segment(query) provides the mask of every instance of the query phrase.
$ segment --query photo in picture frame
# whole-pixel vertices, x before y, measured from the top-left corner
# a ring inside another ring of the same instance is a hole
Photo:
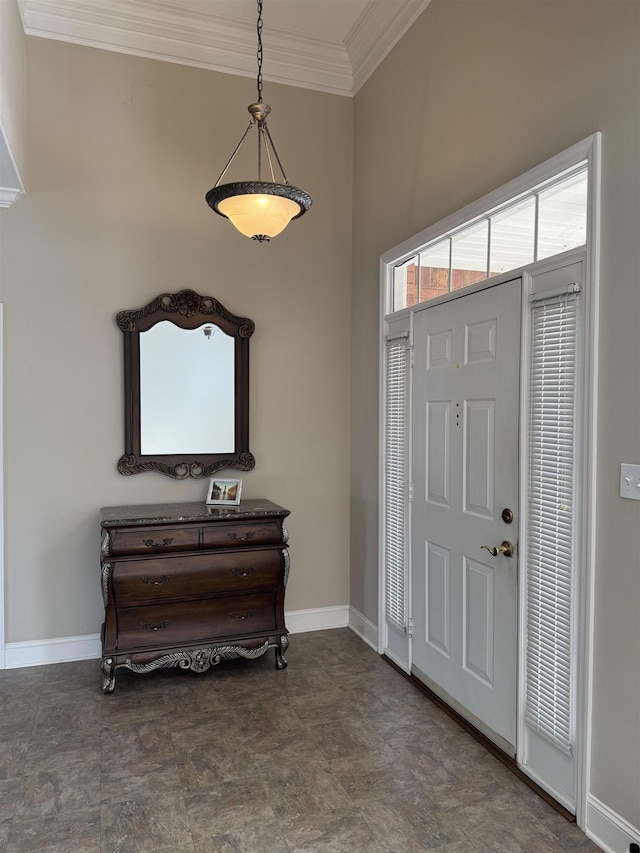
[[[224,479],[213,477],[210,478],[206,501],[206,505],[231,506],[238,506],[240,503],[243,479]]]

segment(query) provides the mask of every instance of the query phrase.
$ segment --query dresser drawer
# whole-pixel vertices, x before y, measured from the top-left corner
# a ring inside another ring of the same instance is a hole
[[[277,520],[270,520],[262,522],[254,522],[249,520],[244,522],[218,523],[204,526],[202,530],[202,546],[209,549],[229,547],[258,546],[283,543],[282,523]]]
[[[281,549],[255,549],[242,551],[229,551],[216,554],[200,554],[160,557],[156,559],[122,560],[115,561],[112,576],[113,595],[118,606],[155,601],[161,603],[165,601],[228,593],[242,594],[246,591],[276,588],[280,578],[283,558]]]
[[[164,526],[157,527],[118,529],[110,531],[110,552],[113,556],[134,554],[163,553],[177,551],[196,550],[199,546],[199,528],[195,526],[178,527]]]
[[[233,638],[256,633],[273,632],[277,631],[276,604],[276,594],[273,592],[224,597],[202,601],[188,601],[177,604],[153,605],[123,608],[118,611],[118,635],[117,646],[119,650],[130,650],[134,648],[150,648],[202,642],[210,640],[220,644],[221,638],[232,644]]]

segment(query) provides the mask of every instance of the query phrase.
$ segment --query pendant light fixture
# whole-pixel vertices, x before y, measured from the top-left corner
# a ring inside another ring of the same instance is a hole
[[[262,12],[263,0],[257,0],[257,102],[248,106],[252,119],[213,188],[206,195],[206,201],[215,212],[229,219],[242,234],[260,242],[265,242],[283,231],[292,219],[302,216],[313,203],[308,193],[288,183],[286,175],[267,126],[267,117],[272,109],[262,101]],[[248,134],[254,127],[258,131],[257,180],[220,184]],[[270,180],[264,180],[262,175],[263,159],[267,161]],[[274,169],[274,159],[280,171],[283,180],[278,183]]]

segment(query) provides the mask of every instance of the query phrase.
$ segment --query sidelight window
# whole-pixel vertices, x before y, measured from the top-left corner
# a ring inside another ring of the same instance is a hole
[[[527,646],[525,655],[526,711],[527,725],[567,755],[571,754],[573,739],[573,705],[574,659],[573,638],[576,559],[576,451],[577,438],[576,407],[578,368],[578,284],[567,293],[534,299],[532,306],[528,443],[528,491],[526,509],[527,540],[525,593]]]
[[[408,448],[408,431],[407,427],[408,409],[408,334],[403,332],[399,336],[388,338],[385,343],[385,506],[384,526],[385,544],[385,604],[387,621],[402,633],[406,632],[408,623],[407,602],[407,550],[408,500],[407,496],[408,474],[407,468]]]

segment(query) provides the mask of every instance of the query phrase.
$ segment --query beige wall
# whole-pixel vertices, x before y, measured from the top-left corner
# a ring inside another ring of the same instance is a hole
[[[640,5],[636,2],[539,2],[455,2],[435,0],[354,99],[354,264],[352,345],[352,491],[351,604],[377,623],[377,445],[379,254],[599,129],[603,132],[602,229],[598,498],[591,792],[637,828],[640,821],[640,504],[618,498],[619,462],[640,462],[640,285],[640,109]]]
[[[291,566],[287,610],[348,604],[349,373],[352,105],[348,99],[266,83],[264,92],[273,109],[270,127],[291,182],[299,182],[315,199],[311,211],[270,244],[261,245],[244,238],[206,206],[205,198],[249,120],[246,106],[254,100],[256,81],[42,39],[26,38],[28,194],[4,214],[5,383],[7,642],[98,634],[103,614],[99,586],[99,507],[110,505],[205,499],[206,481],[176,481],[152,472],[124,478],[115,469],[123,448],[122,335],[113,322],[117,310],[140,307],[159,293],[187,287],[219,299],[230,311],[253,318],[257,329],[251,341],[251,449],[258,463],[245,477],[243,497],[267,497],[290,508]]]
[[[15,0],[0,0],[0,119],[7,135],[13,156],[23,181],[25,180],[25,110],[24,87],[25,78],[24,61],[24,49],[25,37],[23,32],[17,5]]]

